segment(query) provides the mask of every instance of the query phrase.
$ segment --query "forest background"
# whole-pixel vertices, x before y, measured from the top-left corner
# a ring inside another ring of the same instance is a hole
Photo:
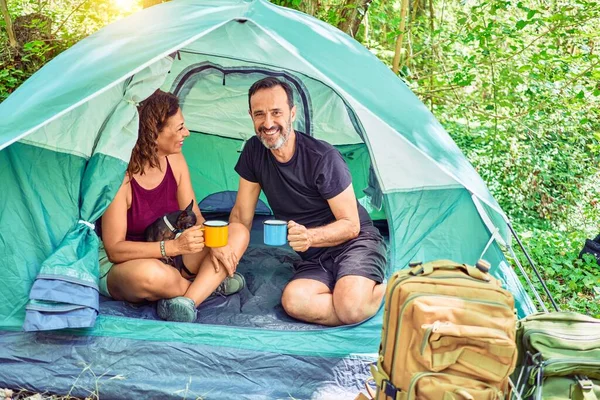
[[[578,255],[586,240],[600,233],[600,3],[593,0],[277,0],[273,3],[303,11],[337,27],[354,37],[394,71],[432,111],[474,166],[509,217],[560,307],[600,317],[600,268],[592,257],[581,260]],[[78,41],[115,20],[162,1],[152,0],[0,0],[0,102],[9,96],[20,84],[51,59]],[[518,256],[539,290],[539,284],[519,251]]]

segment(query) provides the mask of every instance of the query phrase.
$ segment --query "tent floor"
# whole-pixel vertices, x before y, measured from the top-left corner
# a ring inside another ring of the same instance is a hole
[[[210,297],[199,306],[195,323],[261,328],[276,330],[312,330],[325,328],[324,326],[304,323],[289,317],[283,309],[280,300],[283,289],[293,274],[292,264],[295,260],[299,260],[299,256],[287,245],[276,247],[264,245],[262,241],[262,221],[268,217],[256,217],[252,228],[250,245],[240,262],[237,270],[246,278],[246,287],[239,293],[227,297],[216,295]],[[156,303],[134,304],[114,300],[101,296],[100,313],[105,315],[147,319],[159,319],[156,310]]]

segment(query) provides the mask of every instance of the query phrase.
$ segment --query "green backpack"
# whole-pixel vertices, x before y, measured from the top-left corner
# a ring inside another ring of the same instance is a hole
[[[536,313],[519,321],[517,325],[517,341],[520,359],[518,363],[516,389],[523,397],[536,400],[547,399],[600,400],[600,320],[573,312]]]

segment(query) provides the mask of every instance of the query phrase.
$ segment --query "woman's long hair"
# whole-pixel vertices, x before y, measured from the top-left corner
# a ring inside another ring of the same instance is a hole
[[[174,95],[158,89],[138,106],[139,122],[138,139],[133,149],[127,171],[130,177],[134,174],[138,173],[143,175],[146,164],[151,168],[160,167],[158,156],[157,140],[159,133],[164,127],[168,119],[177,113],[179,106],[179,99]]]

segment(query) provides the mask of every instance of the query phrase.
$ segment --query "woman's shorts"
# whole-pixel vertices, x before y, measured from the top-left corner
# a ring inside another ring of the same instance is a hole
[[[108,290],[107,281],[107,277],[110,270],[114,264],[111,262],[109,260],[102,241],[100,241],[99,248],[99,269],[100,273],[99,278],[99,290],[101,295],[108,297],[112,297]]]

